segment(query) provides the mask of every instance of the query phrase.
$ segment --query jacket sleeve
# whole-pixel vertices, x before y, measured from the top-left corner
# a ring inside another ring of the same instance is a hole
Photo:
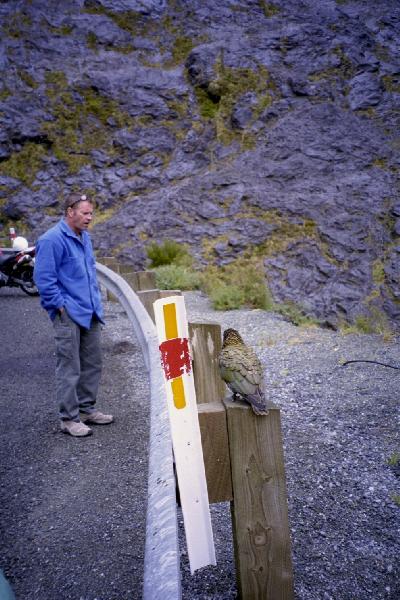
[[[64,305],[64,300],[61,294],[58,282],[58,270],[61,259],[61,255],[53,241],[47,240],[41,240],[37,243],[34,272],[34,281],[39,291],[43,308],[47,310],[56,310],[60,308]]]

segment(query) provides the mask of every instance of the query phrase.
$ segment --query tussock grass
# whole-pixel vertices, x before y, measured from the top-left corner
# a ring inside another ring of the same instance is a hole
[[[201,288],[201,277],[199,273],[181,265],[171,264],[158,266],[154,269],[156,280],[157,289],[180,290],[184,291],[191,290],[195,290]]]
[[[386,315],[376,307],[369,307],[369,315],[358,315],[352,324],[346,323],[342,323],[340,326],[340,330],[344,335],[353,334],[365,334],[363,335],[374,334],[381,335],[384,341],[388,342],[393,339],[394,333]]]
[[[289,321],[297,325],[304,326],[317,325],[316,321],[304,314],[300,307],[293,303],[277,304],[273,299],[264,275],[262,261],[259,257],[239,258],[224,266],[209,265],[202,270],[193,267],[193,259],[189,251],[188,247],[173,240],[167,239],[160,243],[153,242],[147,246],[146,250],[150,263],[150,268],[154,269],[156,276],[156,284],[159,289],[202,290],[208,295],[215,310],[232,310],[242,308],[253,308],[277,312]]]
[[[180,243],[170,239],[165,239],[162,243],[152,242],[147,246],[146,251],[147,255],[150,260],[150,268],[155,268],[166,265],[177,265],[191,267],[193,261],[188,248],[185,244]]]
[[[217,310],[225,310],[236,309],[245,306],[253,308],[258,308],[266,310],[271,310],[273,306],[273,302],[272,297],[266,284],[261,263],[253,259],[239,259],[222,267],[208,266],[204,271],[202,288],[210,298],[213,306]]]

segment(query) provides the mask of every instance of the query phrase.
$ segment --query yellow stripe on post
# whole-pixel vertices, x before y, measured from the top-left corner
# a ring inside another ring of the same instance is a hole
[[[186,404],[185,392],[184,388],[183,377],[178,377],[178,378],[171,380],[171,386],[173,397],[174,405],[177,409],[181,409],[185,408]]]
[[[174,303],[163,304],[163,311],[166,340],[169,340],[178,338],[178,327],[176,309],[176,304]],[[178,409],[182,409],[186,407],[186,400],[183,379],[182,376],[171,380],[171,387],[174,405]]]
[[[176,307],[175,303],[168,303],[163,306],[164,319],[165,327],[166,340],[178,338],[178,327],[176,313]]]

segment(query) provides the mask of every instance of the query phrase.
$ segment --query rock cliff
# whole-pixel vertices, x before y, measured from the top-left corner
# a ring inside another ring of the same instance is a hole
[[[145,243],[169,238],[188,243],[198,262],[223,264],[239,256],[261,256],[266,280],[276,301],[297,303],[307,313],[335,327],[342,321],[353,321],[359,314],[400,325],[400,201],[399,197],[400,11],[398,0],[222,0],[65,0],[59,4],[50,0],[0,1],[1,36],[0,47],[0,220],[5,229],[12,225],[34,239],[60,217],[61,197],[72,189],[96,195],[98,210],[92,233],[99,255],[114,254],[142,269],[146,261]]]

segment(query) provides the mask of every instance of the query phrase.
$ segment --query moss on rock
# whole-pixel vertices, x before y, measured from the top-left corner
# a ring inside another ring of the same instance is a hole
[[[52,145],[54,155],[61,161],[65,163],[70,173],[76,173],[85,165],[91,162],[90,152],[100,148],[105,152],[113,153],[113,150],[108,130],[108,122],[111,118],[118,128],[125,126],[131,121],[130,117],[121,110],[117,102],[100,94],[91,88],[73,88],[69,86],[65,75],[61,72],[47,73],[47,93],[51,103],[54,120],[43,124],[43,129]]]
[[[43,162],[43,158],[47,155],[48,150],[44,145],[31,142],[27,142],[21,149],[12,153],[9,159],[5,160],[0,163],[0,173],[18,180],[30,187],[35,178],[37,171],[41,169]]]
[[[253,117],[252,122],[259,116],[264,109],[273,102],[273,93],[276,92],[276,87],[267,70],[264,66],[259,66],[257,70],[243,67],[236,68],[226,67],[221,57],[215,65],[216,77],[205,87],[196,86],[195,92],[199,107],[200,115],[204,118],[213,120],[215,124],[217,139],[226,146],[236,140],[242,144],[242,149],[248,149],[254,146],[255,140],[249,131],[243,132],[238,132],[232,129],[231,124],[232,112],[238,100],[248,92],[253,92],[257,98],[257,102],[252,107]]]

